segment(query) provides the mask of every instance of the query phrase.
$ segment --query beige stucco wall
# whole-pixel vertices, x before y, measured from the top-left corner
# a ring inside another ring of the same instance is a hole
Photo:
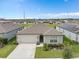
[[[3,34],[0,34],[0,38],[4,37],[3,36]]]
[[[20,43],[36,43],[38,38],[38,35],[17,35],[17,42]]]
[[[62,44],[63,42],[63,36],[44,36],[44,43],[51,44]],[[57,42],[50,42],[50,40],[57,40]]]

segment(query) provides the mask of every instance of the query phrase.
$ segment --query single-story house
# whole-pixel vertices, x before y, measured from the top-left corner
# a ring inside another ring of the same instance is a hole
[[[17,33],[17,42],[20,43],[37,43],[37,42],[41,43],[54,44],[62,44],[63,42],[63,34],[60,32],[52,28],[50,28],[45,24],[36,24],[31,27],[23,30]]]
[[[9,21],[5,22],[7,21],[1,21],[0,24],[0,37],[6,39],[10,40],[12,38],[15,36],[16,36],[16,34],[20,28],[15,24],[12,22],[7,22]]]
[[[64,23],[66,24],[63,24],[59,26],[56,27],[57,30],[61,32],[63,32],[63,34],[72,40],[79,42],[79,26],[75,24],[68,23]]]

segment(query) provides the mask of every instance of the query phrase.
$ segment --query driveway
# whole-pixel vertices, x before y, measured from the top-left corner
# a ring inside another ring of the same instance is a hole
[[[7,58],[8,59],[34,59],[36,47],[36,44],[19,44],[16,48]]]

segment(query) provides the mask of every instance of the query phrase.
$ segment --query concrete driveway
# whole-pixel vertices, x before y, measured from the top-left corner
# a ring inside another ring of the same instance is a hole
[[[7,58],[8,59],[34,59],[36,47],[36,44],[19,44],[16,48]]]

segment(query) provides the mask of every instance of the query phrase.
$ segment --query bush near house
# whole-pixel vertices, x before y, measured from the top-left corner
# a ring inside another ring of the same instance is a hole
[[[55,45],[51,44],[48,44],[48,48],[51,49],[55,48],[58,49],[63,49],[64,47],[64,45],[62,44],[57,44],[59,45],[53,44]]]
[[[48,45],[49,44],[45,44],[44,43],[43,48],[44,51],[48,51],[49,50]]]
[[[0,38],[0,48],[4,47],[8,42],[7,39],[3,38]]]

